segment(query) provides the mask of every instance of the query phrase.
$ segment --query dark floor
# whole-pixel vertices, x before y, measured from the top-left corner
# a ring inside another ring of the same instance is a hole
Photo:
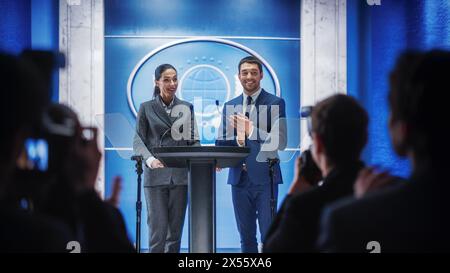
[[[242,251],[238,248],[218,248],[217,251],[217,253],[239,253]],[[188,253],[188,249],[186,248],[182,248],[180,252],[181,253]],[[142,248],[141,253],[148,253],[149,250],[147,249],[143,249]]]

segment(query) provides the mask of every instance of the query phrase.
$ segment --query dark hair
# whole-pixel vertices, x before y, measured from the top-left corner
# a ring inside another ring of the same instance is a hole
[[[166,70],[171,69],[175,70],[176,73],[177,71],[174,66],[173,66],[169,64],[160,64],[155,70],[155,80],[159,80],[161,78],[162,72],[163,74]],[[160,90],[158,86],[156,84],[154,88],[154,92],[153,96],[155,97],[160,94]]]
[[[330,163],[337,165],[343,165],[347,163],[351,163],[359,160],[362,151],[367,141],[368,114],[360,104],[352,97],[341,94],[336,94],[320,102],[313,108],[312,115],[312,132],[316,133],[321,139],[325,148],[327,159]]]
[[[393,70],[390,75],[390,82],[389,101],[391,112],[391,117],[393,121],[403,121],[407,125],[408,133],[405,144],[407,149],[412,149],[419,158],[426,157],[430,159],[436,159],[449,152],[449,148],[445,143],[450,139],[448,121],[445,113],[448,108],[448,102],[447,97],[450,90],[450,51],[434,50],[429,52],[407,51],[400,55]],[[439,160],[434,160],[437,164]]]
[[[262,73],[262,62],[257,58],[253,56],[248,56],[240,60],[238,67],[238,73],[240,73],[240,68],[243,63],[246,63],[257,64],[258,67],[260,72]]]

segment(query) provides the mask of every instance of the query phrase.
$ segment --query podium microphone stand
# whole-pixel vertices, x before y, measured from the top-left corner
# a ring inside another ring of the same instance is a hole
[[[136,168],[136,172],[138,176],[137,179],[137,189],[136,210],[136,249],[137,253],[141,253],[141,209],[142,211],[141,192],[142,176],[143,170],[142,165],[143,157],[140,155],[133,155],[130,160],[136,161],[135,168]]]
[[[276,158],[269,158],[267,159],[269,166],[270,186],[271,188],[270,193],[271,195],[270,199],[271,217],[272,222],[275,218],[276,213],[274,191],[274,165],[278,163],[280,159]]]

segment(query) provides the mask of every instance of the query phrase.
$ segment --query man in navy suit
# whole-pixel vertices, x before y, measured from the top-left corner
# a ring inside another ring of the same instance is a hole
[[[271,210],[271,196],[274,201],[273,205],[276,209],[278,189],[278,184],[283,183],[279,163],[275,163],[273,167],[273,191],[271,191],[271,183],[269,173],[269,164],[268,159],[278,158],[278,150],[284,149],[286,145],[285,106],[284,100],[267,92],[259,85],[263,77],[262,64],[257,58],[250,56],[242,59],[238,65],[239,77],[244,91],[241,95],[225,103],[222,119],[219,138],[216,142],[216,146],[245,146],[250,148],[250,154],[237,166],[230,168],[228,179],[228,184],[232,184],[232,197],[236,221],[241,240],[242,253],[258,253],[258,246],[256,236],[256,228],[258,223],[262,242],[272,221]]]

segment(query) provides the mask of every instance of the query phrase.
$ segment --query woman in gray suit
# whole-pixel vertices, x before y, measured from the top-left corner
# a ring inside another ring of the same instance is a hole
[[[175,95],[178,86],[177,73],[176,69],[170,64],[162,64],[155,69],[155,81],[154,98],[140,105],[136,123],[136,132],[133,145],[134,152],[143,156],[145,162],[144,179],[144,190],[148,211],[149,239],[150,253],[170,253],[179,252],[182,232],[187,204],[187,168],[166,168],[161,161],[155,158],[151,152],[151,147],[199,145],[196,129],[194,113],[192,104],[178,99]],[[183,135],[182,129],[176,128],[184,118],[183,127],[189,130],[188,137],[174,137],[172,127]]]

